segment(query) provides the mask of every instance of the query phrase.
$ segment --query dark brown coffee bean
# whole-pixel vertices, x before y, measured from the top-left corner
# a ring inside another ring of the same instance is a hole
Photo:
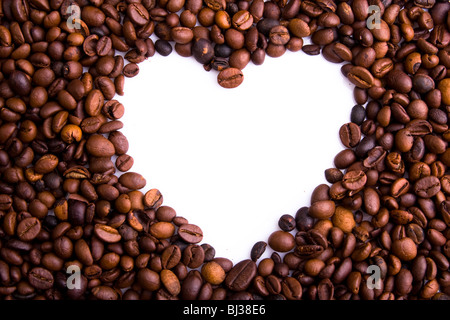
[[[109,157],[114,155],[115,154],[115,150],[114,146],[109,140],[102,136],[97,134],[94,134],[89,137],[86,143],[86,148],[89,153],[93,156],[100,157]]]
[[[293,236],[291,233],[284,231],[275,231],[269,236],[268,241],[269,246],[274,250],[280,252],[287,252],[293,249],[295,245],[295,241]]]
[[[317,293],[319,301],[320,300],[332,300],[332,299],[334,295],[334,286],[332,282],[328,279],[323,279],[318,285],[318,289]]]
[[[194,42],[194,43],[192,47],[192,52],[194,57],[199,63],[204,64],[205,64],[211,61],[214,55],[214,50],[212,45],[210,41],[206,39],[199,39]]]
[[[146,182],[145,178],[141,175],[137,173],[133,172],[128,172],[126,173],[125,173],[119,177],[119,183],[120,183],[124,186],[130,189],[140,189],[146,186]]]
[[[38,235],[41,230],[41,225],[40,221],[36,218],[34,217],[30,217],[20,221],[17,227],[17,234],[19,238],[20,239],[24,241],[31,241],[38,236]]]
[[[386,78],[388,85],[397,91],[401,93],[407,93],[411,90],[413,85],[412,82],[411,78],[405,73],[399,70],[393,70],[387,74]]]
[[[158,290],[160,288],[161,282],[160,275],[154,271],[147,268],[141,268],[137,273],[137,280],[140,285],[147,290],[154,291]]]
[[[97,237],[101,240],[108,243],[114,243],[120,241],[121,237],[121,236],[117,230],[109,226],[100,224],[96,224],[94,228],[94,231]]]
[[[352,83],[356,86],[363,89],[367,89],[373,86],[374,82],[374,79],[371,73],[365,68],[359,66],[355,66],[353,67],[352,67],[347,75],[347,77],[351,83]]]
[[[247,289],[256,275],[257,269],[256,265],[253,261],[249,260],[243,260],[235,265],[230,271],[227,275],[225,279],[225,284],[227,288],[233,291],[242,291]]]
[[[267,243],[263,241],[258,241],[260,242],[255,243],[252,248],[251,250],[251,254],[250,254],[252,262],[253,261],[257,261],[265,251],[267,244]]]
[[[437,194],[439,192],[441,185],[440,187],[440,182],[438,178],[433,176],[428,176],[430,177],[425,177],[420,179],[415,183],[414,188],[415,193],[419,196],[425,198],[430,198]]]
[[[284,45],[288,43],[290,39],[289,31],[286,27],[279,25],[270,29],[269,34],[269,41],[274,44],[277,45]]]
[[[171,36],[173,40],[177,43],[182,44],[186,44],[193,40],[194,35],[191,29],[186,27],[176,27],[171,29]]]
[[[311,32],[310,28],[307,23],[300,19],[294,19],[290,20],[289,25],[288,27],[290,32],[295,36],[301,38],[309,36]]]
[[[182,262],[187,266],[190,268],[196,268],[202,265],[202,264],[205,260],[205,253],[203,249],[204,248],[200,246],[195,244],[190,244],[192,245],[187,246],[183,252]]]
[[[40,267],[36,267],[32,269],[31,269],[28,274],[28,280],[31,285],[35,288],[41,290],[46,290],[52,288],[54,283],[54,278],[50,271],[46,269]]]
[[[50,154],[46,154],[41,157],[36,163],[34,169],[37,173],[42,173],[44,174],[52,172],[57,166],[59,161],[57,157],[54,155]]]
[[[25,96],[29,94],[32,88],[31,87],[31,79],[24,73],[20,71],[13,71],[10,75],[9,79],[9,83],[11,87],[11,89],[15,91],[18,95]]]
[[[163,268],[171,269],[177,265],[180,262],[181,258],[181,251],[179,247],[174,245],[170,246],[164,250],[161,256],[161,261]]]
[[[309,209],[309,213],[311,217],[319,219],[325,219],[330,217],[334,214],[335,208],[335,204],[333,201],[329,200],[321,200],[323,201],[318,201],[312,204],[310,208]]]
[[[309,45],[304,45],[302,48],[302,50],[305,54],[313,56],[314,55],[319,55],[320,53],[320,49],[321,49],[320,45],[312,44],[307,44]]]
[[[139,74],[139,66],[135,63],[128,63],[123,69],[123,75],[126,77],[131,78]]]
[[[356,171],[348,171],[344,176],[342,181],[342,185],[349,190],[357,190],[361,189],[365,185],[367,181],[367,177],[365,173],[362,171],[358,171],[354,170]]]
[[[351,148],[355,147],[359,142],[361,138],[361,134],[359,126],[354,123],[348,123],[340,127],[339,135],[341,140],[341,141],[346,147]]]
[[[138,3],[133,3],[127,7],[127,15],[134,24],[141,26],[146,24],[149,20],[149,14],[147,10],[142,4]]]
[[[294,217],[286,214],[286,215],[281,216],[278,222],[278,226],[284,231],[289,231],[287,232],[294,230],[296,226],[296,222]]]
[[[400,259],[403,261],[409,261],[415,258],[417,254],[417,249],[416,245],[413,240],[407,237],[397,240],[392,243],[392,248],[393,254],[394,254]]]
[[[191,224],[185,224],[180,226],[178,230],[178,234],[182,240],[183,240],[188,243],[196,243],[201,242],[203,238],[203,234],[202,230],[198,226]]]

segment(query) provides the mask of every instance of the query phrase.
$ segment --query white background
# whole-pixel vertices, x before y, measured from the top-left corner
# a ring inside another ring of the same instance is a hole
[[[251,63],[244,69],[244,82],[239,88],[225,89],[216,84],[217,71],[206,72],[194,58],[182,58],[174,51],[169,57],[157,55],[140,64],[140,74],[125,81],[125,96],[115,97],[125,105],[124,126],[122,130],[130,142],[129,154],[136,160],[131,171],[140,172],[148,181],[144,191],[156,187],[163,193],[165,205],[173,206],[179,215],[200,226],[204,233],[203,243],[210,243],[216,250],[216,256],[226,257],[235,262],[248,258],[253,244],[258,241],[267,241],[269,234],[276,230],[279,217],[284,214],[294,215],[300,207],[310,205],[310,194],[319,183],[325,183],[324,170],[333,166],[333,158],[343,147],[338,136],[339,127],[350,120],[350,111],[354,104],[351,85],[340,73],[341,64],[328,63],[322,56],[308,56],[302,52],[288,52],[280,58],[267,57],[263,66],[256,66]],[[270,255],[269,249],[263,257]]]

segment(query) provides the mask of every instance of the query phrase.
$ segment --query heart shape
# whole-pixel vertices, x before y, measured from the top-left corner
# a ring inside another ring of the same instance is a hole
[[[353,103],[349,82],[340,74],[340,65],[330,65],[322,56],[308,57],[301,53],[286,53],[282,59],[267,59],[263,68],[251,64],[245,68],[246,80],[241,86],[230,91],[217,86],[214,73],[207,74],[195,63],[177,55],[166,57],[157,56],[140,64],[139,76],[126,80],[125,95],[119,99],[127,108],[122,120],[125,124],[122,131],[129,139],[130,147],[129,152],[135,159],[133,169],[148,178],[148,185],[158,188],[164,195],[166,204],[176,209],[179,214],[206,230],[203,241],[214,246],[217,256],[225,256],[236,262],[247,258],[253,244],[266,238],[277,226],[279,216],[283,213],[295,214],[298,208],[310,202],[311,187],[326,182],[322,171],[334,165],[329,154],[336,154],[343,148],[337,134],[341,123],[349,122],[348,109]],[[147,98],[150,91],[158,91],[158,98]]]

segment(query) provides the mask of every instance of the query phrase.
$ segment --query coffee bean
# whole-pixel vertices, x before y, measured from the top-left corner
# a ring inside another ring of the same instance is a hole
[[[290,39],[289,31],[286,27],[279,25],[270,29],[269,34],[269,41],[274,44],[277,45],[284,45],[288,43]]]
[[[304,231],[311,229],[314,223],[314,219],[309,215],[309,208],[305,207],[301,207],[297,212],[295,216],[297,230]]]
[[[139,73],[139,68],[137,64],[135,63],[128,63],[123,69],[123,75],[126,77],[131,78],[137,76]]]
[[[387,82],[389,86],[393,88],[397,91],[401,93],[408,93],[412,88],[412,81],[410,77],[405,73],[399,70],[393,70],[387,74]]]
[[[358,171],[354,170],[356,171],[348,171],[344,176],[342,180],[342,185],[349,190],[357,190],[361,189],[365,185],[367,181],[367,177],[365,173],[362,171]]]
[[[39,159],[36,163],[34,169],[37,173],[42,173],[44,174],[52,172],[57,166],[59,161],[57,157],[54,155],[50,154],[46,154],[39,158]]]
[[[249,260],[243,260],[235,265],[228,273],[225,279],[225,284],[227,288],[233,291],[242,291],[247,289],[251,283],[251,282],[256,275],[257,269],[256,265],[253,261]]]
[[[285,215],[281,216],[278,222],[278,226],[284,231],[288,231],[287,232],[294,230],[296,225],[296,222],[294,217],[290,215]]]
[[[339,134],[342,144],[348,148],[352,148],[356,146],[359,142],[361,138],[361,134],[359,126],[354,123],[351,122],[344,125],[340,127]]]
[[[214,55],[214,50],[212,45],[210,41],[206,39],[199,39],[194,42],[194,43],[192,47],[192,52],[194,57],[198,62],[202,64],[206,64],[210,62],[212,59]]]
[[[430,177],[425,177],[420,179],[415,183],[414,188],[414,192],[419,196],[424,198],[428,198],[432,197],[438,193],[440,188],[440,182],[438,178],[433,176],[428,176]]]
[[[374,83],[374,79],[372,75],[366,68],[358,66],[353,66],[355,67],[352,67],[347,75],[348,80],[356,86],[363,89],[367,89],[372,87]]]
[[[89,137],[86,143],[86,148],[89,153],[93,156],[98,157],[110,157],[115,154],[115,150],[114,146],[109,140],[102,136],[97,134],[94,134]]]
[[[17,227],[17,234],[19,238],[20,239],[24,241],[30,241],[37,237],[39,233],[41,230],[41,225],[40,221],[36,218],[32,217],[28,218],[26,218],[19,223]]]
[[[205,264],[204,264],[201,270],[201,273],[205,280],[213,285],[218,285],[222,283],[225,280],[226,274],[223,268],[217,263],[213,261],[211,261]]]
[[[282,252],[286,252],[291,250],[294,248],[295,244],[294,237],[289,232],[283,231],[275,231],[269,236],[268,243],[271,248],[276,251]]]
[[[177,265],[180,262],[181,258],[181,251],[179,247],[174,245],[171,245],[164,250],[161,256],[161,261],[163,268],[171,269]]]
[[[417,254],[417,249],[416,245],[413,240],[407,237],[397,240],[392,243],[392,249],[394,254],[400,259],[404,261],[409,261],[415,258]]]
[[[181,289],[181,286],[179,281],[175,274],[170,270],[166,269],[165,269],[160,272],[161,281],[163,285],[172,296],[176,296],[180,293]]]
[[[147,290],[154,291],[158,290],[160,288],[161,284],[161,279],[159,274],[154,271],[147,268],[141,268],[137,273],[137,280],[140,285]]]
[[[27,77],[28,76],[24,73],[20,71],[13,71],[10,76],[9,79],[9,83],[11,87],[18,95],[25,96],[29,94],[31,90],[31,79]]]
[[[248,29],[252,26],[253,22],[253,16],[246,10],[240,10],[233,15],[232,20],[232,26],[238,30],[243,31]]]
[[[159,54],[163,56],[169,56],[173,49],[171,45],[168,41],[159,39],[155,41],[155,49]]]
[[[31,269],[28,274],[28,280],[31,285],[35,288],[41,290],[46,290],[52,288],[54,283],[54,278],[50,271],[46,269],[40,267],[36,267],[32,269]]]
[[[188,243],[197,243],[202,241],[203,237],[203,233],[201,229],[197,226],[192,224],[184,224],[179,227],[178,232],[179,237]]]
[[[309,215],[314,218],[321,219],[326,219],[330,217],[334,214],[335,208],[335,204],[333,201],[329,200],[321,200],[323,201],[318,201],[312,204],[309,209]]]
[[[127,7],[127,15],[133,23],[134,23],[141,26],[146,24],[149,20],[149,14],[147,10],[142,4],[138,3],[134,3]]]
[[[221,71],[218,75],[217,80],[220,86],[221,86],[225,88],[235,88],[240,85],[243,81],[244,77],[242,71],[236,68],[228,68],[226,69]]]

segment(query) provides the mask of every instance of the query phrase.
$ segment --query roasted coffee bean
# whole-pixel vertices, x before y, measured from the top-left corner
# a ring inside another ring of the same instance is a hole
[[[135,63],[128,63],[123,69],[123,75],[126,77],[131,78],[138,75],[139,73],[139,66]]]
[[[212,59],[214,55],[214,51],[213,47],[211,43],[208,39],[199,39],[194,42],[194,43],[192,47],[192,52],[194,57],[198,62],[202,64],[206,64],[210,62]]]
[[[171,54],[173,49],[169,41],[160,39],[159,39],[155,41],[155,49],[159,54],[163,56],[167,56]]]
[[[253,279],[256,275],[257,269],[255,262],[248,260],[243,260],[235,265],[229,272],[226,277],[224,282],[227,288],[233,291],[242,291],[247,289],[250,285]]]
[[[97,134],[94,134],[89,137],[86,143],[86,148],[89,153],[93,156],[98,157],[109,157],[115,154],[115,150],[114,146],[109,140],[102,136]]]
[[[41,290],[46,290],[52,288],[54,283],[54,278],[50,271],[46,269],[40,267],[36,267],[32,269],[31,269],[28,274],[28,280],[31,285],[35,288]]]
[[[252,261],[257,261],[265,251],[267,246],[267,243],[263,241],[259,241],[253,245],[250,256]]]
[[[294,217],[290,215],[285,215],[281,216],[278,222],[278,226],[284,231],[288,231],[287,232],[294,230],[296,225],[296,222]]]
[[[178,230],[178,234],[182,240],[183,240],[188,243],[196,243],[200,242],[203,238],[203,233],[201,229],[197,226],[192,224],[185,224],[180,226]]]
[[[236,68],[229,68],[222,70],[218,75],[217,80],[220,86],[221,86],[225,88],[234,88],[240,85],[243,81],[244,77],[242,71]]]
[[[356,124],[351,122],[340,127],[339,134],[342,144],[348,148],[352,148],[356,146],[360,142],[361,136],[361,132],[359,126]]]
[[[342,186],[349,190],[358,190],[362,188],[363,188],[367,181],[367,177],[365,173],[363,171],[359,171],[353,170],[355,171],[348,171],[344,176],[342,180]]]
[[[358,66],[353,66],[355,67],[352,67],[347,75],[347,77],[351,83],[352,83],[356,86],[363,89],[367,89],[372,87],[374,83],[374,79],[372,75],[366,68]]]
[[[20,239],[24,241],[30,241],[37,237],[39,233],[41,230],[41,225],[40,221],[36,218],[32,217],[28,218],[23,219],[25,220],[20,221],[17,227],[17,234],[19,238]]]
[[[430,177],[425,177],[420,179],[415,183],[414,188],[414,192],[419,196],[425,198],[430,198],[437,194],[439,192],[440,188],[440,182],[438,178],[433,176],[428,176]]]
[[[280,252],[285,252],[289,251],[293,249],[295,245],[295,241],[294,238],[291,233],[284,231],[275,231],[269,236],[268,241],[268,245],[274,250]]]

